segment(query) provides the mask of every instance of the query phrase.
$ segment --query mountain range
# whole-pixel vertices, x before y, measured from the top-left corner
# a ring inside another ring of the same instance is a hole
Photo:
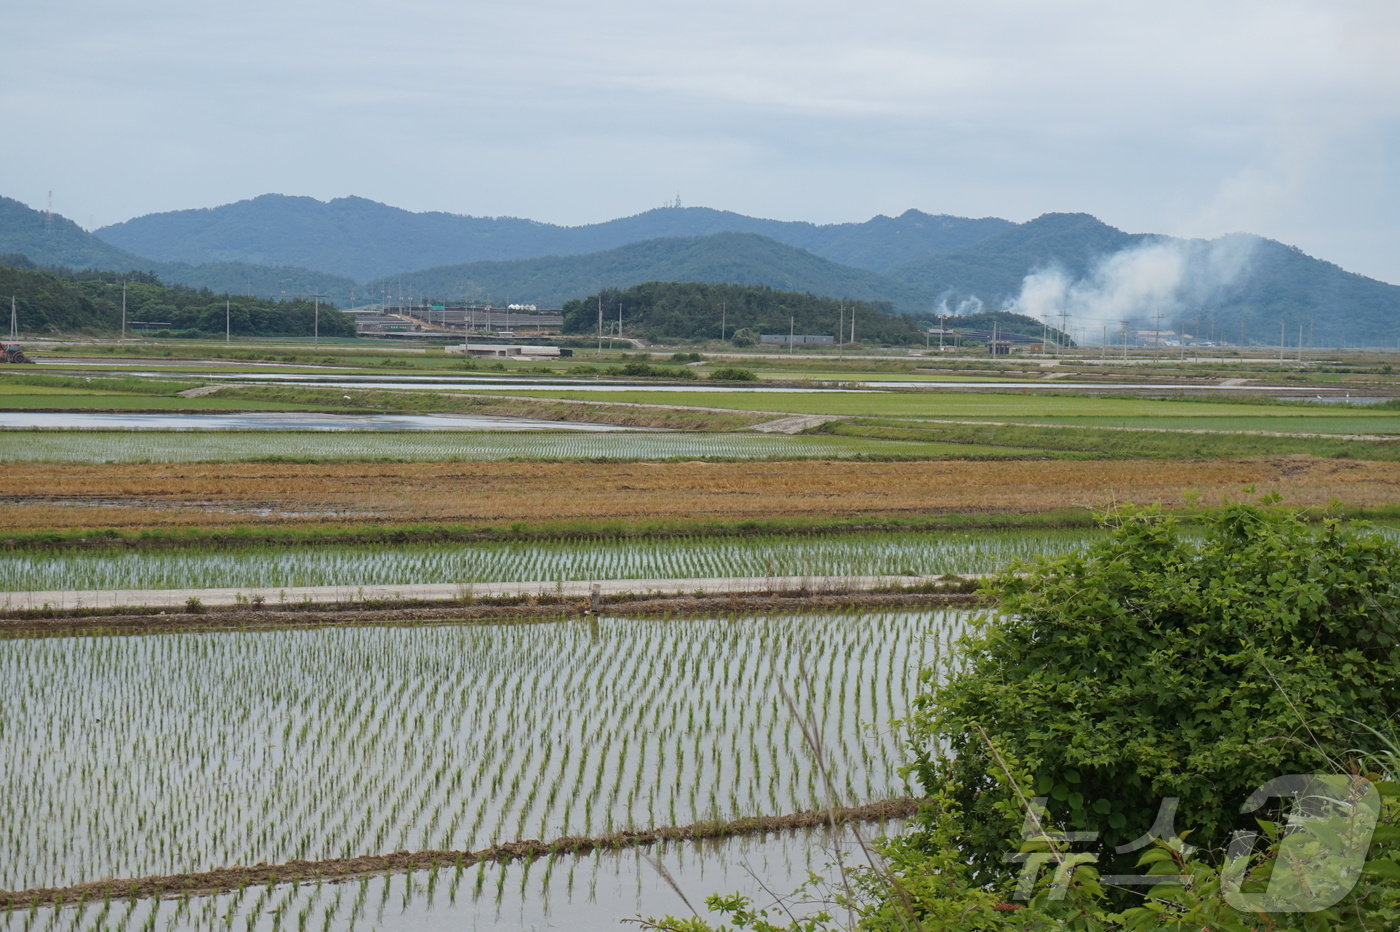
[[[930,254],[951,252],[1014,226],[1007,220],[933,216],[911,210],[896,218],[880,217],[864,222],[827,225],[759,219],[707,208],[660,208],[630,217],[585,226],[565,227],[523,219],[462,216],[436,212],[415,213],[353,196],[323,202],[307,197],[265,195],[222,207],[153,214],[98,229],[95,236],[116,247],[158,260],[190,263],[227,262],[304,267],[362,282],[445,265],[589,254],[654,239],[682,239],[721,233],[752,233],[840,263],[879,273]]]
[[[962,308],[1009,307],[1047,317],[1066,308],[1086,333],[1097,333],[1098,321],[1134,320],[1139,327],[1161,312],[1162,326],[1270,345],[1304,325],[1316,345],[1393,345],[1400,336],[1400,287],[1355,275],[1279,242],[1244,234],[1210,242],[1126,233],[1085,214],[1048,214],[1022,224],[995,218],[970,219],[909,210],[899,216],[828,225],[762,219],[706,208],[666,207],[599,224],[566,227],[522,219],[414,213],[353,196],[324,202],[305,197],[266,195],[222,207],[151,214],[86,233],[69,221],[0,197],[0,253],[23,254],[39,264],[149,270],[167,282],[270,297],[322,293],[338,304],[427,299],[554,306],[604,288],[625,288],[648,281],[687,281],[755,285],[877,303],[926,319]],[[1054,301],[1033,303],[1050,285]]]

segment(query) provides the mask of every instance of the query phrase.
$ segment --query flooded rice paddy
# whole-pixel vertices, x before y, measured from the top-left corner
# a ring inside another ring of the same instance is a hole
[[[446,461],[638,459],[653,460],[721,458],[726,459],[811,458],[848,457],[875,452],[892,456],[937,453],[939,445],[830,436],[797,436],[750,433],[697,433],[650,430],[595,432],[586,431],[346,430],[332,434],[258,429],[231,431],[103,430],[56,430],[0,431],[0,461],[103,463],[148,462],[215,462],[281,459],[328,461]],[[947,453],[969,449],[946,445]]]
[[[100,413],[49,411],[0,411],[0,429],[108,430],[159,431],[269,431],[521,431],[552,430],[597,432],[601,433],[643,431],[648,429],[601,424],[498,416],[345,414],[286,412],[252,412],[217,414]]]
[[[937,391],[995,390],[1000,391],[1161,391],[1165,386],[1161,382],[1115,383],[1039,379],[937,379],[864,378],[848,380],[814,380],[804,385],[781,385],[742,383],[708,384],[694,380],[675,383],[602,378],[596,379],[465,374],[383,375],[377,374],[256,372],[221,371],[215,374],[219,382],[331,388],[350,388],[403,391],[558,390],[605,393],[618,391],[760,393],[880,391],[886,389],[914,389]],[[1172,385],[1171,389],[1227,395],[1263,391],[1290,397],[1319,395],[1340,397],[1342,390],[1327,387],[1262,384]],[[192,378],[189,374],[155,370],[122,371],[123,376],[146,378]]]
[[[907,712],[920,667],[951,668],[967,615],[957,611],[902,611],[653,620],[619,617],[540,623],[70,638],[0,642],[0,758],[7,762],[0,774],[0,888],[12,890],[257,863],[427,849],[471,850],[502,842],[765,814],[891,798],[910,791],[897,770],[906,753],[893,720]],[[2,929],[286,928],[588,928],[574,916],[596,915],[599,929],[636,912],[685,912],[633,851],[315,884],[257,887],[221,896],[0,913]],[[708,845],[673,843],[664,849],[695,897],[732,887],[750,861],[781,890],[821,861],[815,840],[770,836]],[[819,736],[837,798],[824,781],[801,734],[804,720]]]

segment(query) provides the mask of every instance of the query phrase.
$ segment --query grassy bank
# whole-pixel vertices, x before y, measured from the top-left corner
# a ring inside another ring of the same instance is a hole
[[[822,431],[833,435],[890,441],[977,445],[986,448],[1003,448],[1024,456],[1027,451],[1050,458],[1067,459],[1137,458],[1182,459],[1222,457],[1295,455],[1394,462],[1400,459],[1400,440],[1368,440],[1326,436],[1282,436],[1201,429],[1140,429],[1066,425],[947,423],[919,423],[874,418],[824,424]]]

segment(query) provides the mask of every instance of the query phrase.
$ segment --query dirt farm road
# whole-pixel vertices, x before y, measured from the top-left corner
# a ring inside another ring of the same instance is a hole
[[[0,593],[0,612],[127,608],[184,610],[194,598],[201,606],[339,604],[421,601],[462,602],[470,600],[541,597],[589,599],[595,590],[600,597],[620,595],[673,595],[787,592],[831,593],[917,587],[950,581],[949,577],[914,575],[880,575],[876,576],[784,576],[576,581],[550,581],[384,585],[368,586],[255,587],[190,589],[16,591]]]

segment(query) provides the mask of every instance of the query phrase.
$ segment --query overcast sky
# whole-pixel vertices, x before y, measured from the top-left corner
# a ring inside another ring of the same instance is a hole
[[[837,223],[907,210],[1026,220],[1048,211],[1086,211],[1126,231],[1212,236],[1240,230],[1270,236],[1363,274],[1400,284],[1400,5],[1396,0],[862,0],[707,0],[703,3],[627,0],[237,0],[15,0],[6,5],[0,69],[0,193],[42,209],[51,190],[54,209],[89,229],[151,212],[218,205],[270,192],[328,198],[354,194],[412,210],[515,216],[573,225],[633,214],[673,200],[775,218]]]

